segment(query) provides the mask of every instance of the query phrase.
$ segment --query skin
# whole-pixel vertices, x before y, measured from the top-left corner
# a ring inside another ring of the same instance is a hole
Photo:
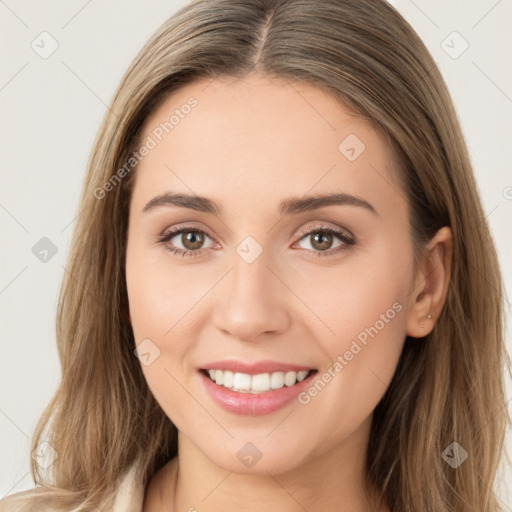
[[[170,510],[229,511],[370,511],[371,492],[365,492],[361,480],[373,412],[393,377],[407,335],[419,338],[429,333],[440,313],[450,276],[451,230],[443,227],[430,243],[418,269],[414,265],[407,198],[398,184],[398,164],[383,134],[327,94],[311,86],[252,75],[243,79],[199,80],[172,94],[145,122],[143,140],[192,96],[199,102],[143,159],[137,170],[130,209],[126,267],[130,319],[137,344],[148,337],[160,351],[159,357],[142,369],[152,393],[179,431],[179,454],[153,477],[146,489],[144,511]],[[295,400],[274,413],[258,416],[242,416],[222,410],[207,394],[196,370],[207,361],[236,357],[248,361],[268,359],[301,364],[326,372],[366,327],[372,326],[397,302],[402,308],[322,390],[305,405]],[[282,199],[335,192],[350,194],[371,203],[377,214],[359,206],[331,205],[312,211],[281,216],[276,208]],[[153,197],[168,191],[207,196],[223,209],[219,216],[174,205],[163,205],[143,213],[143,208]],[[207,232],[199,257],[171,254],[169,246],[199,250],[181,234],[162,245],[156,238],[174,225]],[[356,245],[347,245],[335,236],[320,246],[313,241],[319,225],[341,229],[356,238]],[[367,146],[357,159],[349,161],[337,147],[350,134],[354,134]],[[247,236],[253,237],[264,250],[256,260],[249,264],[235,250]],[[249,441],[262,453],[261,459],[250,468],[241,463],[236,453]],[[318,257],[322,250],[334,253]]]

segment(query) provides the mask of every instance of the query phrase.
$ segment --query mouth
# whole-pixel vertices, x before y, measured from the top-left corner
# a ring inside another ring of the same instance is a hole
[[[269,373],[249,374],[211,368],[209,369],[204,368],[198,371],[218,386],[234,392],[250,394],[262,394],[277,391],[283,388],[292,387],[311,377],[319,371],[314,369],[295,371],[280,371]]]

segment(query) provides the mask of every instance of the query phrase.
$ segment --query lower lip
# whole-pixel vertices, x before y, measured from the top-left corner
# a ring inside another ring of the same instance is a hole
[[[317,372],[313,370],[303,381],[299,382],[292,386],[285,386],[279,389],[257,394],[236,392],[217,384],[199,370],[199,373],[209,394],[216,403],[225,410],[242,415],[248,415],[252,416],[268,414],[273,412],[283,407],[299,395],[303,390],[309,386],[312,379]]]

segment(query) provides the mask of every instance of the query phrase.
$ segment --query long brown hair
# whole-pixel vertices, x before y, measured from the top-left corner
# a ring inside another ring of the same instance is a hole
[[[326,91],[381,128],[402,162],[401,181],[411,207],[411,235],[418,250],[443,226],[450,226],[454,237],[451,278],[444,308],[432,332],[423,339],[406,341],[394,378],[375,410],[367,456],[365,483],[378,489],[382,499],[392,511],[423,512],[496,512],[499,508],[494,489],[509,417],[505,401],[503,371],[510,364],[503,340],[502,285],[495,249],[481,204],[463,136],[446,85],[424,44],[403,18],[383,0],[195,0],[166,21],[138,54],[123,78],[106,113],[89,160],[58,309],[57,339],[62,372],[62,382],[39,422],[33,440],[33,449],[45,440],[59,453],[47,476],[33,460],[31,470],[40,492],[28,491],[17,496],[24,503],[51,497],[54,509],[82,503],[82,511],[108,506],[120,475],[139,459],[144,483],[177,452],[177,430],[152,396],[134,353],[135,342],[127,316],[128,306],[124,269],[129,202],[136,169],[125,166],[138,147],[141,128],[146,118],[171,93],[198,78],[224,76],[243,77],[252,72],[308,83]],[[469,454],[467,460],[455,470],[441,456],[455,441]]]

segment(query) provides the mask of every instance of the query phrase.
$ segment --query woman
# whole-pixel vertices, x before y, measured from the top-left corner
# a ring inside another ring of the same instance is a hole
[[[38,488],[6,498],[0,510],[144,510],[209,510],[494,511],[500,510],[493,489],[508,421],[501,368],[507,358],[503,338],[501,282],[495,250],[483,212],[463,138],[447,89],[428,51],[402,17],[384,1],[296,0],[240,1],[198,0],[181,9],[152,37],[127,71],[109,108],[92,151],[58,311],[58,338],[63,380],[38,425],[33,446],[51,446],[49,478],[34,460],[31,467]]]

